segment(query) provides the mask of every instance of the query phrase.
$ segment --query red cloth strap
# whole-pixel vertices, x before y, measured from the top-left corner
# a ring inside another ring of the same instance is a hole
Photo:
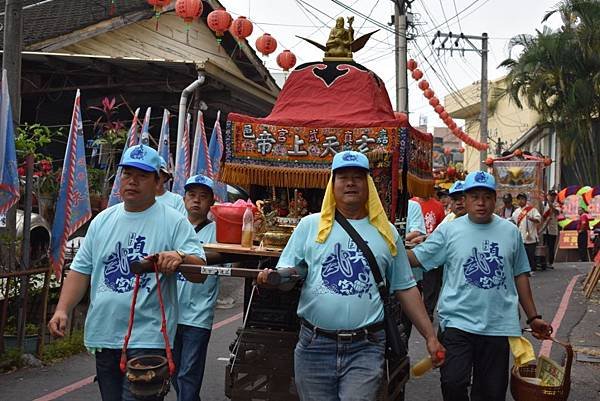
[[[531,206],[527,206],[523,208],[517,220],[517,225],[521,225],[520,224],[524,217],[525,218],[528,213],[533,207]]]
[[[155,258],[153,258],[153,265],[155,273],[160,308],[162,321],[160,331],[162,332],[165,343],[166,355],[168,363],[170,376],[174,376],[176,369],[168,336],[166,324],[166,316],[164,308],[164,304],[159,277],[158,267]],[[140,274],[136,274],[136,278],[131,306],[130,309],[130,315],[127,333],[124,340],[120,362],[120,370],[124,373],[126,372],[127,358],[126,353],[133,326],[135,313],[135,308],[140,281]]]

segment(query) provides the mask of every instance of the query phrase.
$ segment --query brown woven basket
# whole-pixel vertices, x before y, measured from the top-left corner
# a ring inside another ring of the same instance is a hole
[[[552,339],[556,343],[562,345],[566,350],[566,355],[565,374],[563,382],[561,386],[542,386],[524,381],[521,377],[535,377],[536,369],[536,364],[525,365],[518,368],[514,365],[511,372],[511,378],[510,385],[511,393],[515,401],[567,401],[570,390],[570,376],[573,357],[573,350],[571,345]]]

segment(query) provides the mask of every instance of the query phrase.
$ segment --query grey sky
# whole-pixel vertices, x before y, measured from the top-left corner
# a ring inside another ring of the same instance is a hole
[[[479,35],[483,32],[488,32],[490,49],[488,74],[490,79],[503,76],[506,72],[495,67],[508,56],[508,42],[511,37],[523,33],[533,33],[542,27],[542,16],[556,5],[557,0],[415,0],[412,9],[418,24],[416,40],[409,42],[409,57],[415,57],[435,93],[441,100],[451,90],[463,87],[480,79],[481,60],[477,54],[472,52],[463,57],[456,53],[452,58],[448,52],[436,53],[430,45],[433,34],[437,31]],[[255,23],[254,32],[249,41],[253,47],[256,38],[266,31],[278,40],[279,45],[274,54],[264,59],[267,66],[273,72],[281,71],[275,61],[276,55],[284,49],[291,49],[298,58],[298,64],[322,59],[322,52],[308,43],[298,40],[295,35],[305,36],[324,44],[335,17],[355,15],[354,28],[357,36],[379,29],[375,24],[340,6],[331,0],[220,0],[233,16],[244,15]],[[355,60],[377,73],[385,82],[393,104],[395,104],[394,80],[393,32],[381,29],[372,38],[363,50],[355,54]],[[387,24],[393,11],[393,3],[389,0],[343,0],[342,3],[383,24]],[[417,124],[421,115],[427,115],[430,125],[441,126],[441,122],[423,97],[414,80],[409,75],[409,100],[412,124]],[[548,23],[553,28],[560,26],[560,19],[555,16]],[[442,79],[435,74],[425,59],[429,60]]]

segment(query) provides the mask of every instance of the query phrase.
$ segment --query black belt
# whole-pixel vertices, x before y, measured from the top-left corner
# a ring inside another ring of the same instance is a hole
[[[354,330],[327,330],[316,327],[304,319],[301,319],[302,325],[319,335],[338,341],[346,342],[350,342],[362,340],[370,334],[375,333],[384,329],[384,322],[379,322]]]

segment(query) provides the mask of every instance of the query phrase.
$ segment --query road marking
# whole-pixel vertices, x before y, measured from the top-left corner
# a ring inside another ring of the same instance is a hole
[[[95,375],[93,375],[76,382],[62,388],[53,392],[38,398],[37,398],[32,401],[51,401],[63,396],[71,392],[79,389],[85,386],[90,384],[94,382]]]
[[[564,293],[556,313],[552,321],[551,325],[554,331],[554,334],[558,333],[558,330],[566,312],[573,290],[578,278],[582,275],[580,274],[573,276]],[[549,357],[553,343],[553,342],[549,340],[544,340],[540,349],[539,355]]]
[[[95,375],[93,375],[76,382],[66,386],[53,392],[45,395],[41,397],[35,399],[32,401],[52,401],[67,394],[77,390],[94,382]],[[242,318],[243,314],[241,312],[228,318],[213,324],[212,330],[216,330],[220,328],[236,321]],[[229,361],[229,358],[219,358],[219,360],[224,359]]]

